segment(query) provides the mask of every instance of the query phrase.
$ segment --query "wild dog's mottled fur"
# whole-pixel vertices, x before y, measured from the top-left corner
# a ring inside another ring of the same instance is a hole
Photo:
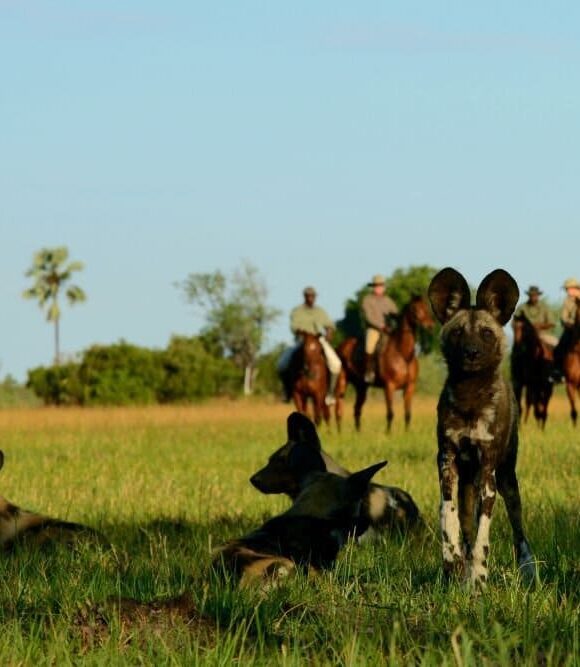
[[[485,585],[488,574],[489,528],[497,488],[504,499],[512,527],[518,562],[525,576],[531,579],[535,576],[534,560],[523,530],[519,489],[515,471],[518,445],[517,411],[511,386],[502,376],[500,365],[506,350],[506,339],[502,327],[509,321],[519,297],[518,285],[507,272],[499,269],[489,274],[478,288],[475,307],[471,306],[469,286],[463,276],[453,269],[445,268],[435,276],[429,287],[429,296],[435,315],[443,325],[441,332],[441,348],[448,367],[448,375],[438,403],[438,462],[441,493],[441,526],[444,568],[446,573],[469,577],[473,584]]]
[[[312,448],[304,446],[294,449],[295,465],[309,471],[302,474],[302,486],[291,508],[284,513],[268,521],[252,533],[230,542],[217,550],[213,566],[219,570],[224,569],[245,585],[264,578],[286,576],[299,566],[308,571],[324,569],[331,566],[350,535],[357,536],[369,526],[361,513],[362,498],[368,493],[368,487],[371,477],[387,463],[380,463],[346,477],[342,477],[326,471],[322,457]]]
[[[297,496],[303,483],[302,475],[309,473],[302,465],[295,465],[296,456],[292,454],[297,447],[310,447],[322,457],[327,471],[346,478],[350,473],[338,464],[322,449],[315,427],[309,419],[300,413],[294,412],[288,418],[287,423],[288,441],[271,455],[266,466],[254,474],[249,481],[260,491],[267,494],[284,493],[294,500]],[[406,531],[423,524],[419,511],[410,495],[401,489],[371,483],[367,494],[363,499],[362,514],[369,522],[369,532],[395,529]]]
[[[0,550],[12,547],[15,542],[22,540],[32,541],[36,544],[42,544],[53,541],[71,541],[81,533],[97,535],[94,531],[82,525],[50,518],[19,508],[0,496]],[[0,450],[0,469],[4,462],[4,455]]]

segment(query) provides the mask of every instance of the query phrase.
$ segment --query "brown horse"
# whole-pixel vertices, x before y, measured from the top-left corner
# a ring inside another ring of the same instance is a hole
[[[318,336],[310,333],[302,333],[302,343],[293,356],[290,367],[290,371],[294,379],[292,383],[292,396],[297,410],[303,414],[307,415],[307,406],[309,398],[313,401],[314,421],[318,427],[323,417],[328,425],[330,416],[329,409],[325,402],[328,385],[328,371],[323,349]]]
[[[565,379],[567,395],[570,403],[572,423],[576,426],[577,419],[576,400],[576,393],[580,391],[580,299],[576,298],[576,303],[577,306],[575,322],[572,328],[564,333],[560,342],[564,346],[563,355],[563,370]]]
[[[539,426],[544,429],[548,414],[548,404],[552,395],[553,385],[551,378],[554,366],[553,350],[542,341],[536,329],[527,317],[523,314],[513,319],[514,340],[510,359],[512,382],[514,391],[519,410],[520,419],[522,414],[522,395],[525,388],[526,404],[524,420],[527,421],[531,407],[533,406],[534,415]]]
[[[394,415],[392,407],[394,392],[399,389],[403,390],[405,417],[405,427],[408,428],[411,420],[411,402],[415,391],[419,368],[418,360],[415,354],[417,327],[430,330],[435,326],[428,304],[422,296],[414,296],[399,315],[397,325],[385,344],[381,341],[377,347],[378,370],[373,386],[384,388],[387,412],[387,432],[390,431]],[[354,410],[355,428],[360,430],[362,408],[365,402],[369,385],[364,380],[364,342],[354,337],[345,340],[337,350],[343,363],[343,368],[337,386],[336,420],[339,425],[342,418],[344,395],[348,381],[354,386],[356,394]]]

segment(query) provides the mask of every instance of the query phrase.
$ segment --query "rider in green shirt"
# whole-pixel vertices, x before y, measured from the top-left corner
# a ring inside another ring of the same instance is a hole
[[[283,383],[287,400],[289,400],[291,391],[289,373],[290,362],[294,353],[301,344],[301,334],[308,333],[318,335],[323,351],[330,377],[328,389],[325,401],[328,406],[335,403],[334,393],[342,365],[339,357],[329,341],[335,325],[324,309],[315,305],[316,293],[313,287],[308,287],[303,290],[304,302],[291,311],[290,320],[290,328],[295,337],[296,343],[294,347],[288,348],[282,353],[278,363],[278,371]]]

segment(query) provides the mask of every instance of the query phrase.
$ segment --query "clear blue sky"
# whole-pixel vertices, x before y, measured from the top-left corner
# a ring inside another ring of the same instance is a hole
[[[243,258],[255,263],[267,280],[272,302],[284,312],[269,341],[288,340],[287,315],[306,283],[319,289],[319,303],[338,319],[345,299],[373,274],[416,263],[456,266],[474,283],[498,265],[511,271],[522,287],[538,282],[551,299],[560,299],[563,278],[580,273],[580,4],[576,2],[245,2],[60,2],[0,0],[0,308],[0,371],[24,380],[27,368],[52,360],[52,333],[35,305],[20,298],[32,252],[44,245],[68,244],[72,256],[87,263],[78,281],[89,294],[88,303],[63,312],[62,349],[70,354],[96,342],[128,341],[162,347],[173,333],[194,334],[203,322],[182,300],[173,283],[191,272],[233,269]]]

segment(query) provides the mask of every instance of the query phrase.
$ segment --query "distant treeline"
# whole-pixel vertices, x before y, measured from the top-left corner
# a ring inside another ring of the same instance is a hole
[[[239,397],[241,392],[241,371],[231,360],[221,355],[208,340],[201,336],[192,337],[174,336],[166,349],[151,349],[134,345],[124,341],[110,345],[94,345],[83,352],[79,361],[32,369],[28,373],[27,389],[46,405],[71,405],[86,406],[164,404],[175,403],[194,403],[210,397]],[[279,396],[281,389],[276,371],[276,363],[284,346],[280,345],[259,357],[254,394]],[[444,373],[440,356],[425,355],[421,357],[421,368],[418,391],[423,394],[435,395],[440,389]],[[1,400],[3,395],[0,390],[0,406],[32,404],[33,400],[24,388],[11,381],[9,400]]]
[[[174,335],[165,349],[151,349],[134,345],[124,341],[109,345],[94,345],[83,352],[78,362],[63,363],[46,367],[37,367],[28,372],[27,386],[47,405],[127,405],[194,402],[208,397],[239,395],[241,381],[239,368],[209,338],[202,336],[187,337]],[[280,351],[279,347],[259,358],[255,393],[270,393],[278,391],[275,363]]]

